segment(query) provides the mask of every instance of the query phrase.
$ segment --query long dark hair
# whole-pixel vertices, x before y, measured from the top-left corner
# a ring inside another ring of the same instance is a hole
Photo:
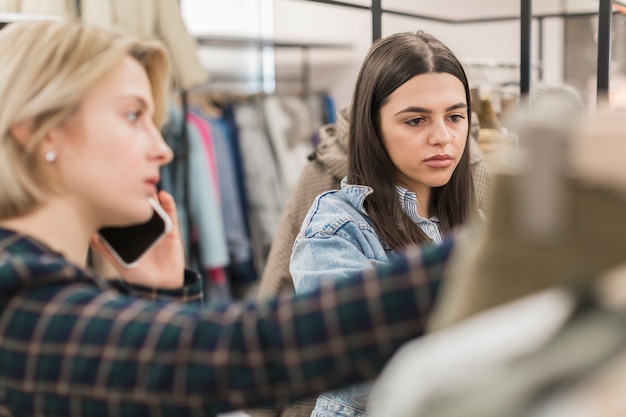
[[[399,249],[412,244],[423,245],[432,241],[402,210],[402,204],[397,200],[394,179],[396,169],[383,144],[380,126],[380,110],[392,92],[415,76],[426,73],[448,73],[460,80],[464,86],[468,111],[468,128],[471,124],[470,91],[466,75],[460,63],[451,50],[433,36],[421,31],[394,34],[377,41],[370,49],[359,71],[352,100],[349,135],[349,152],[348,183],[371,186],[374,192],[365,199],[365,209],[382,238],[392,248]],[[448,233],[456,226],[465,223],[478,216],[470,164],[469,127],[465,150],[458,165],[447,184],[432,189],[428,210],[429,216],[438,216],[443,234]]]

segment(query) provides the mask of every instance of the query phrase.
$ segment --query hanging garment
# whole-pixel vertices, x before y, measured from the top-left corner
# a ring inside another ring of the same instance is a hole
[[[64,19],[71,19],[77,15],[75,4],[76,4],[75,0],[0,0],[0,11],[6,12],[23,13],[33,14],[52,15],[58,16]]]
[[[490,166],[495,167],[504,159],[508,157],[511,152],[515,150],[518,145],[518,141],[514,136],[506,134],[505,132],[500,129],[490,128],[482,128],[481,126],[478,137],[478,146],[489,162]]]
[[[223,268],[228,264],[229,260],[224,228],[218,196],[211,178],[211,170],[207,161],[203,140],[200,133],[195,125],[188,123],[189,155],[188,154],[190,215],[198,238],[199,256],[198,262],[201,270],[206,271],[216,268]]]
[[[466,387],[488,376],[506,362],[537,350],[559,331],[572,314],[575,304],[573,296],[564,290],[550,289],[486,311],[444,330],[432,333],[407,344],[396,353],[383,370],[373,386],[368,406],[372,416],[385,416],[404,417],[421,416],[428,405],[450,395],[459,387]],[[471,244],[472,240],[465,237],[463,244]],[[466,415],[462,413],[448,416]]]
[[[189,170],[188,165],[188,140],[184,131],[182,111],[176,104],[170,102],[168,121],[162,130],[162,134],[167,144],[172,150],[174,155],[173,159],[169,164],[162,166],[160,170],[161,182],[160,187],[169,192],[175,198],[181,236],[185,248],[186,264],[191,266],[191,256],[192,250],[190,229],[189,225],[190,221],[188,214],[189,210],[186,195],[188,191],[187,188],[186,177]]]
[[[183,143],[185,137],[183,133],[182,110],[175,106],[170,106],[170,119],[164,130],[164,136],[168,144],[174,152],[173,162],[161,169],[162,179],[162,187],[173,195],[177,202],[179,221],[186,237],[185,242],[189,242],[186,246],[188,262],[204,273],[214,268],[223,268],[229,263],[229,258],[219,200],[216,189],[213,185],[212,175],[206,155],[204,143],[200,132],[194,124],[186,123],[186,136],[187,144]],[[185,189],[184,178],[187,174],[189,189]],[[185,230],[186,223],[191,225],[191,230]],[[183,158],[179,158],[179,152],[186,152]],[[189,207],[185,206],[184,201],[189,201]],[[189,216],[191,221],[186,221]],[[184,197],[188,192],[188,198]]]
[[[225,119],[212,118],[205,115],[199,107],[193,107],[192,112],[207,123],[211,131],[212,141],[215,151],[219,184],[221,192],[221,207],[230,260],[227,270],[229,280],[233,283],[250,283],[256,281],[256,274],[250,273],[253,269],[252,260],[252,244],[246,229],[245,218],[245,213],[237,191],[237,181],[233,157],[227,136],[227,128]]]
[[[607,363],[626,352],[626,312],[602,308],[586,290],[579,293],[560,290],[550,290],[489,311],[450,328],[440,334],[435,333],[402,349],[390,362],[378,381],[371,399],[375,415],[401,417],[405,416],[438,417],[456,416],[475,417],[514,417],[573,416],[579,416],[578,410],[572,413],[548,414],[572,404],[573,397],[568,397],[569,403],[561,403],[565,395],[574,385],[591,377]],[[612,414],[594,414],[594,417],[608,416]],[[490,337],[499,338],[486,343]],[[483,346],[476,350],[476,342]]]
[[[262,99],[263,111],[267,126],[268,135],[275,153],[279,168],[279,173],[285,185],[287,194],[292,190],[307,160],[307,156],[313,151],[313,134],[321,125],[317,125],[307,104],[301,97],[270,95]]]
[[[259,276],[263,269],[279,220],[285,200],[286,189],[278,168],[278,163],[264,124],[261,103],[257,102],[250,102],[246,103],[237,103],[234,108],[235,120],[238,131],[242,161],[244,170],[246,191],[249,200],[248,213],[250,223],[255,267]]]
[[[203,147],[209,170],[211,183],[216,197],[221,206],[221,190],[219,178],[219,172],[216,155],[212,132],[208,122],[191,110],[187,114],[187,121],[195,126],[199,133],[202,139]]]
[[[596,369],[588,376],[577,382],[570,388],[563,389],[561,393],[553,396],[538,406],[536,411],[530,417],[561,417],[565,416],[580,417],[609,417],[622,416],[626,414],[626,397],[624,393],[626,389],[626,349],[614,357],[610,358]]]
[[[246,227],[247,235],[251,238],[251,228],[249,216],[249,198],[246,184],[244,163],[242,154],[240,135],[235,112],[236,106],[234,102],[230,101],[223,104],[223,115],[221,120],[223,120],[222,126],[228,141],[228,145],[232,156],[237,185],[236,189],[241,203],[244,215],[244,222]]]
[[[347,174],[348,109],[344,109],[338,114],[336,123],[323,126],[320,130],[320,142],[311,155],[299,178],[298,183],[290,194],[279,223],[262,277],[258,293],[259,299],[263,300],[285,294],[292,294],[294,290],[293,282],[289,269],[289,265],[293,244],[302,224],[304,218],[316,196],[327,190],[339,189],[341,179]]]
[[[185,90],[208,81],[208,73],[203,69],[197,54],[197,44],[188,32],[181,15],[180,6],[177,0],[81,0],[82,15],[81,19],[84,23],[101,27],[118,29],[125,33],[144,39],[157,39],[163,42],[169,52],[172,61],[174,80],[178,88]]]
[[[593,275],[622,261],[626,236],[620,222],[626,209],[626,203],[615,189],[587,184],[571,172],[569,157],[580,109],[577,105],[560,97],[545,97],[534,103],[528,114],[520,114],[520,143],[524,144],[525,158],[500,171],[495,180],[492,202],[485,227],[481,231],[476,244],[458,251],[446,274],[449,278],[445,283],[441,298],[429,325],[429,329],[440,329],[483,310],[544,289],[576,280],[580,272]]]

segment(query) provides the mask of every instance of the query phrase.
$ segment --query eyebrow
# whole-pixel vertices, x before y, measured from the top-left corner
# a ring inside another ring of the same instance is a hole
[[[424,113],[431,114],[432,110],[426,108],[415,106],[410,106],[403,109],[394,114],[398,115],[402,113]],[[446,108],[445,112],[458,109],[467,109],[468,105],[465,103],[457,103]]]
[[[147,101],[142,97],[138,95],[134,94],[126,94],[126,95],[119,96],[118,101],[122,102],[127,100],[134,101],[141,105],[144,110],[150,109],[150,106],[149,106]]]

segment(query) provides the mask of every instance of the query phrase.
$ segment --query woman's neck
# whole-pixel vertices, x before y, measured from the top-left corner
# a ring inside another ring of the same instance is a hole
[[[90,239],[94,232],[86,230],[82,223],[67,206],[60,202],[49,202],[26,215],[6,220],[0,221],[0,226],[35,238],[55,251],[60,253],[70,262],[81,266],[85,266]]]

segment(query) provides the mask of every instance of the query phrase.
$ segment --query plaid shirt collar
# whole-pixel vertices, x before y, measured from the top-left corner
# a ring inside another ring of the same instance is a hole
[[[8,229],[0,228],[0,279],[0,297],[9,298],[18,292],[34,285],[40,284],[44,281],[56,282],[67,280],[92,281],[96,278],[83,271],[77,274],[80,269],[68,263],[61,253],[56,252],[38,240]],[[15,255],[20,255],[24,262],[15,262]],[[36,258],[38,262],[25,262]]]

